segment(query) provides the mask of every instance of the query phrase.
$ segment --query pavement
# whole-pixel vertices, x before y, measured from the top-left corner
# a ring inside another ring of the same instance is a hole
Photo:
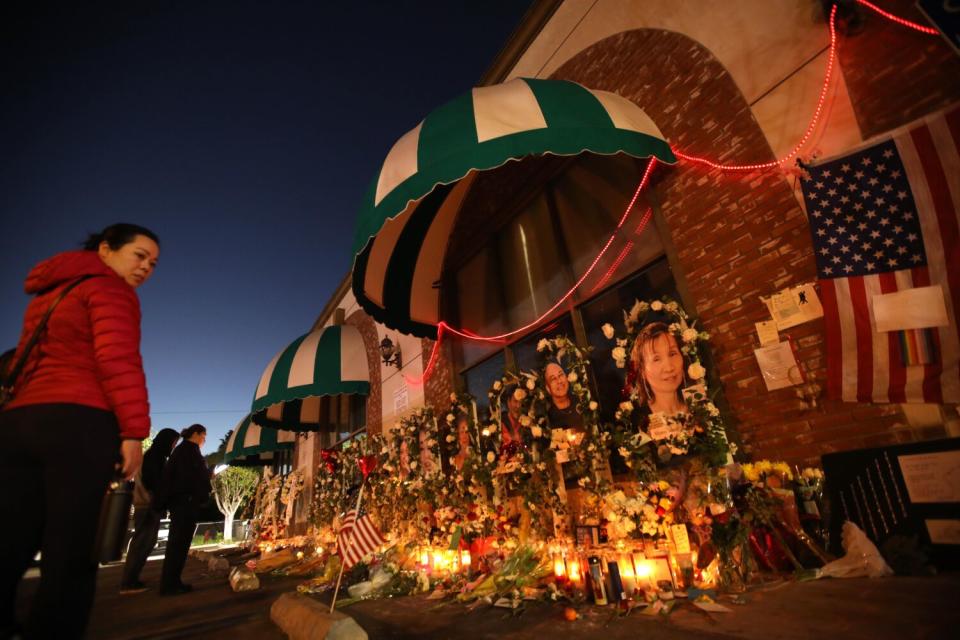
[[[470,610],[463,605],[428,601],[425,596],[363,601],[342,609],[364,628],[371,639],[514,639],[561,640],[693,639],[797,640],[811,638],[836,638],[874,640],[897,640],[951,637],[960,626],[960,574],[953,573],[930,577],[899,577],[875,579],[828,579],[806,582],[773,581],[744,595],[742,605],[721,600],[732,612],[709,614],[686,604],[667,616],[650,617],[637,612],[621,618],[612,607],[579,606],[580,619],[566,622],[561,605],[529,601],[521,612],[483,606]],[[228,585],[226,571],[210,571],[207,564],[190,557],[183,578],[194,585],[194,593],[162,598],[156,592],[161,562],[149,561],[141,577],[154,589],[141,594],[119,595],[120,565],[102,567],[98,577],[98,589],[88,634],[90,639],[207,638],[222,634],[233,639],[280,639],[286,636],[269,620],[270,605],[283,593],[293,591],[301,579],[261,575],[261,590],[234,594]],[[23,616],[38,579],[26,578],[21,586],[17,609]]]

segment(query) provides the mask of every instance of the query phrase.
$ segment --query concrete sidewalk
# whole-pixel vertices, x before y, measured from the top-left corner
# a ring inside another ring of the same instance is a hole
[[[745,605],[723,601],[733,612],[709,614],[685,605],[667,617],[652,618],[636,612],[619,619],[612,607],[579,606],[580,620],[564,621],[562,605],[530,602],[521,614],[482,605],[471,611],[461,604],[439,604],[422,596],[363,601],[342,609],[363,627],[372,639],[534,639],[593,640],[725,638],[743,640],[787,640],[838,638],[872,640],[898,640],[952,637],[960,626],[960,573],[926,578],[899,577],[879,579],[823,580],[803,583],[777,582],[744,595]],[[142,577],[153,589],[142,594],[119,596],[120,565],[102,568],[88,638],[95,639],[172,638],[207,638],[220,634],[232,638],[280,639],[286,637],[269,619],[270,606],[282,593],[294,591],[301,579],[260,575],[261,590],[236,594],[229,588],[226,571],[209,572],[206,564],[190,557],[183,578],[194,585],[195,592],[176,597],[159,597],[156,592],[161,562],[150,561]],[[28,598],[37,589],[37,579],[24,580],[17,608],[23,616]]]

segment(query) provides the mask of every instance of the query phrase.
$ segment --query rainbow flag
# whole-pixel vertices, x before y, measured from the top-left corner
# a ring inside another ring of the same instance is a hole
[[[937,362],[937,354],[934,331],[930,329],[912,329],[897,332],[901,361],[903,366],[929,365]]]

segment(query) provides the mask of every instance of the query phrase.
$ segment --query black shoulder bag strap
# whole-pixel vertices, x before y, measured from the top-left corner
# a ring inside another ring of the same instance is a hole
[[[4,403],[12,394],[12,389],[24,366],[30,353],[37,342],[55,308],[72,289],[83,281],[95,276],[95,274],[89,274],[78,278],[67,285],[50,305],[35,330],[26,344],[23,352],[11,370],[2,382],[3,392],[0,396]]]

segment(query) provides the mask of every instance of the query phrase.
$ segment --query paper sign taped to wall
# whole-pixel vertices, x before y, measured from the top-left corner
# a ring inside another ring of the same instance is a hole
[[[775,344],[762,347],[754,350],[755,356],[768,391],[771,391],[803,383],[803,377],[789,341],[784,341]]]
[[[933,453],[906,455],[899,456],[898,460],[911,503],[949,503],[960,502],[960,450]]]
[[[884,332],[945,326],[949,325],[943,292],[940,285],[914,288],[886,294],[873,295],[873,312],[875,331]]]
[[[776,321],[774,320],[769,320],[755,323],[756,329],[760,344],[762,346],[778,343],[780,341]]]
[[[762,301],[766,304],[778,330],[783,330],[823,316],[823,309],[816,292],[813,284],[805,284],[796,287],[785,289]]]

